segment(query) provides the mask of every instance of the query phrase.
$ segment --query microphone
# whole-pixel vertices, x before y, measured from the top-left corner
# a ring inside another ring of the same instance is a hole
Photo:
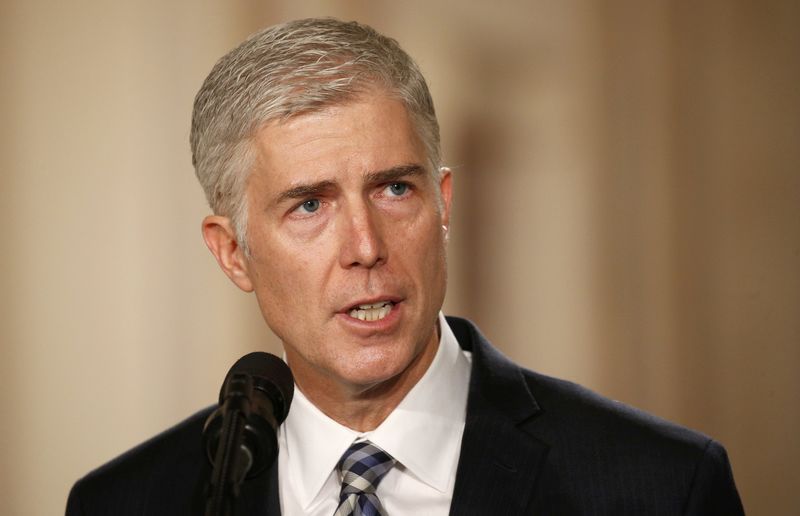
[[[203,443],[207,456],[213,467],[206,508],[206,515],[232,515],[234,500],[238,497],[241,485],[246,478],[256,477],[270,466],[277,456],[278,448],[276,433],[279,426],[286,418],[293,397],[294,385],[292,373],[286,364],[276,356],[262,352],[253,352],[242,357],[233,365],[227,374],[220,391],[219,406],[206,420],[203,431]]]

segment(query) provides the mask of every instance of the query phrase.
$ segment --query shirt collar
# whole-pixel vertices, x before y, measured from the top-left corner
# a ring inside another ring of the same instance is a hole
[[[344,452],[356,438],[359,433],[338,423],[324,414],[295,386],[295,394],[289,414],[280,429],[281,435],[279,441],[281,445],[280,452],[289,470],[288,478],[304,480],[293,487],[303,508],[307,509],[322,487]]]
[[[357,432],[338,423],[327,416],[309,401],[300,390],[296,389],[292,406],[288,416],[281,428],[281,451],[290,470],[290,478],[304,478],[304,482],[295,488],[300,496],[302,507],[308,507],[320,491],[346,449],[358,438],[366,438],[391,455],[405,467],[408,472],[435,489],[445,493],[453,477],[451,469],[460,451],[460,436],[464,428],[470,369],[469,357],[462,351],[444,316],[439,313],[439,325],[441,332],[438,350],[428,370],[390,415],[374,430],[365,434]]]

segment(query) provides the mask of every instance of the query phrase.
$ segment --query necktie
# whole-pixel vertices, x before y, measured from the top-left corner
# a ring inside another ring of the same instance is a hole
[[[342,474],[342,486],[340,494],[340,504],[333,516],[382,516],[386,514],[375,492],[384,475],[393,467],[396,461],[388,454],[368,441],[362,441],[352,444],[344,454],[337,465],[337,469]]]

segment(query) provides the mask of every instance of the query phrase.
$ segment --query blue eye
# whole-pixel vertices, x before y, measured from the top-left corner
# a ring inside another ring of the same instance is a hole
[[[320,201],[317,199],[310,199],[301,204],[300,206],[304,211],[308,213],[312,213],[318,210],[320,206]]]
[[[400,196],[406,193],[408,189],[408,185],[404,183],[394,183],[389,186],[389,189],[394,196]]]

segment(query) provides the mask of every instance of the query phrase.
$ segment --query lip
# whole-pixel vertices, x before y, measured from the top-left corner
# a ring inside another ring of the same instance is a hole
[[[404,303],[402,299],[389,296],[384,296],[362,300],[350,305],[345,309],[336,313],[336,318],[344,327],[347,331],[361,337],[368,337],[377,334],[383,334],[392,332],[399,324],[404,310]],[[392,310],[383,319],[372,321],[364,321],[349,316],[349,311],[356,306],[364,304],[373,304],[382,301],[391,301],[393,304]]]
[[[370,298],[366,298],[353,302],[349,304],[338,312],[348,316],[349,312],[354,309],[361,305],[374,304],[380,302],[391,302],[396,305],[402,301],[401,297],[394,296],[388,295],[390,296],[378,296]]]

